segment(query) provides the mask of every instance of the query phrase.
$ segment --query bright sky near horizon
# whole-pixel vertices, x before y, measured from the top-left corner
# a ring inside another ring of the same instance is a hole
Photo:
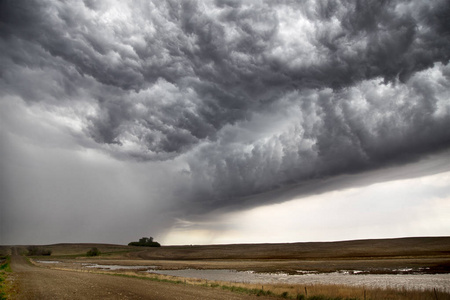
[[[126,243],[148,235],[165,244],[192,244],[321,241],[412,236],[450,236],[450,3],[446,1],[306,1],[164,0],[123,2],[118,0],[44,1],[4,0],[0,2],[0,244],[44,244],[66,242]]]
[[[165,237],[164,243],[174,245],[199,244],[268,243],[302,242],[317,241],[331,241],[418,236],[448,236],[450,223],[450,172],[416,178],[397,180],[373,184],[369,186],[351,188],[309,196],[280,203],[262,206],[232,213],[216,214],[212,217],[204,216],[208,221],[193,223],[179,221],[178,226]]]

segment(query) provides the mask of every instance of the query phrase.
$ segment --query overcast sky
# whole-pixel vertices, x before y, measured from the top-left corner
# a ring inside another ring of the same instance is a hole
[[[43,244],[63,242],[126,243],[148,235],[165,244],[187,244],[308,241],[390,237],[450,235],[450,17],[449,1],[240,1],[232,0],[190,1],[40,0],[0,0],[0,244]]]

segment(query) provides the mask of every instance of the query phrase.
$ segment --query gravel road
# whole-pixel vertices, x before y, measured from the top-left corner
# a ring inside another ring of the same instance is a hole
[[[15,299],[164,299],[181,299],[185,300],[194,299],[216,299],[220,300],[229,299],[274,299],[269,297],[264,297],[250,296],[212,288],[160,282],[149,281],[140,279],[132,278],[117,277],[108,275],[56,270],[38,267],[29,264],[25,258],[13,251],[11,266],[14,273],[18,281],[19,292]]]

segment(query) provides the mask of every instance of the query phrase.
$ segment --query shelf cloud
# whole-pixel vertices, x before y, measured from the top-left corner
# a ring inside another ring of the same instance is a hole
[[[205,212],[230,206],[238,207],[244,198],[347,174],[356,174],[415,162],[450,149],[450,3],[446,1],[357,1],[349,3],[338,1],[235,1],[231,0],[201,1],[43,1],[35,2],[2,0],[0,4],[0,94],[3,112],[2,131],[4,141],[15,136],[27,137],[34,144],[77,151],[81,149],[102,153],[121,163],[139,167],[139,174],[154,174],[155,165],[170,179],[170,184],[151,180],[150,185],[163,189],[157,198],[166,195],[164,209],[180,211],[180,215]],[[25,120],[27,116],[43,126],[40,130]],[[14,156],[3,147],[1,153]]]

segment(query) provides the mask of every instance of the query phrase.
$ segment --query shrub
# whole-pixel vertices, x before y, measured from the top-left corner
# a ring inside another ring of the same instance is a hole
[[[36,246],[28,246],[27,249],[28,251],[27,256],[50,256],[52,253],[52,251],[48,249],[44,249]]]
[[[99,248],[94,247],[90,249],[86,254],[88,256],[98,256],[102,253],[97,249]]]
[[[44,249],[42,250],[40,255],[46,256],[50,256],[52,253],[52,251],[50,250]]]

